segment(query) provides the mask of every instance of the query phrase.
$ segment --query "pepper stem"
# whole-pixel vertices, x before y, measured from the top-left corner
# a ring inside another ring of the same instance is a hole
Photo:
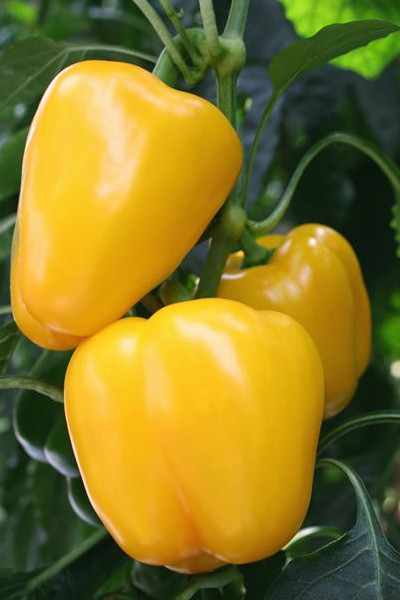
[[[181,53],[175,44],[173,39],[168,29],[156,11],[149,2],[148,0],[133,0],[136,6],[140,9],[147,19],[164,45],[171,58],[184,77],[187,83],[192,84],[194,81],[192,74]]]

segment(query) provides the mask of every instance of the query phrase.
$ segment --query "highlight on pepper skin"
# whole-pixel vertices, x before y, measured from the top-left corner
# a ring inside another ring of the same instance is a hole
[[[76,346],[81,339],[91,335],[122,316],[132,306],[173,272],[196,242],[229,195],[242,168],[243,152],[238,135],[221,111],[203,98],[170,88],[151,73],[135,65],[109,61],[84,61],[66,68],[55,78],[43,96],[31,126],[25,150],[18,216],[19,239],[18,250],[13,253],[12,294],[18,301],[18,322],[23,332],[44,347],[54,349]]]
[[[219,286],[218,296],[242,302],[257,309],[276,310],[291,316],[304,326],[311,335],[321,356],[325,377],[325,419],[334,416],[348,404],[354,394],[359,379],[368,366],[371,348],[371,313],[369,300],[357,258],[349,243],[337,231],[323,225],[310,224],[296,227],[286,235],[268,235],[258,240],[263,247],[275,250],[268,264],[241,270],[242,252],[234,253],[228,261]]]
[[[289,316],[274,311],[257,311],[238,302],[215,298],[184,302],[164,307],[148,320],[136,317],[120,320],[83,342],[75,351],[68,368],[65,381],[65,407],[68,426],[75,454],[88,495],[99,517],[117,542],[129,555],[142,562],[190,573],[211,570],[225,563],[239,564],[259,560],[275,553],[289,541],[301,525],[309,504],[314,471],[316,448],[323,414],[324,394],[322,366],[315,345],[306,330]]]

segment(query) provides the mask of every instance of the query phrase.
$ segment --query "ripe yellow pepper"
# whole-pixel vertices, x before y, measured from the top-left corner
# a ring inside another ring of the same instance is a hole
[[[18,238],[15,242],[12,264],[12,305],[15,318],[22,331],[37,344],[52,349],[70,348],[120,317],[138,300],[171,274],[194,244],[228,196],[242,166],[242,148],[236,133],[224,115],[214,106],[202,98],[170,88],[150,73],[138,67],[123,63],[102,61],[85,61],[67,68],[58,75],[45,93],[31,126],[24,157],[22,185],[18,215]]]
[[[349,244],[339,233],[325,226],[310,224],[294,228],[288,235],[270,235],[258,240],[265,248],[276,249],[268,264],[241,270],[242,252],[233,254],[229,259],[219,287],[218,296],[236,300],[258,309],[280,311],[291,316],[304,326],[311,335],[320,353],[325,375],[325,418],[335,415],[348,404],[356,388],[358,380],[368,365],[371,345],[371,318],[369,301],[357,257]]]
[[[92,504],[106,527],[126,552],[137,560],[183,572],[198,572],[210,570],[224,563],[248,563],[273,554],[292,537],[303,521],[310,499],[316,448],[323,412],[323,373],[318,352],[306,330],[289,316],[271,311],[256,311],[240,303],[216,298],[184,302],[164,307],[148,320],[134,317],[118,321],[84,342],[76,349],[68,368],[65,383],[65,407],[69,431],[80,470]]]

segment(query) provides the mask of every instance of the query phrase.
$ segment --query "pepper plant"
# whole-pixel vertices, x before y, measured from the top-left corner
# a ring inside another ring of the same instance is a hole
[[[63,384],[71,353],[40,349],[19,331],[14,292],[12,312],[6,283],[3,287],[0,338],[0,389],[4,390],[4,457],[1,467],[4,545],[0,545],[0,599],[83,598],[184,600],[189,598],[269,600],[350,597],[389,599],[400,596],[400,540],[397,513],[398,494],[396,474],[400,414],[395,386],[381,382],[383,367],[390,368],[392,385],[399,377],[399,296],[397,279],[385,282],[384,297],[372,295],[373,317],[378,316],[374,340],[378,348],[378,369],[375,354],[370,370],[361,378],[355,401],[343,413],[323,424],[319,442],[313,494],[306,520],[296,535],[259,561],[224,561],[199,569],[200,574],[179,573],[132,559],[113,541],[90,504],[71,444],[63,409]],[[243,168],[229,196],[218,201],[213,214],[204,215],[203,234],[189,256],[128,309],[128,316],[160,319],[166,314],[183,314],[179,304],[220,296],[232,252],[241,258],[236,275],[254,268],[268,268],[280,253],[282,240],[268,244],[263,238],[277,228],[282,237],[295,222],[317,220],[319,207],[302,216],[291,202],[306,190],[308,170],[329,151],[331,157],[343,156],[338,146],[352,148],[351,158],[376,175],[382,190],[389,181],[393,205],[391,233],[380,225],[378,203],[373,210],[372,225],[385,231],[389,252],[395,254],[394,241],[400,242],[400,171],[395,162],[372,140],[349,131],[329,131],[307,147],[290,173],[283,174],[278,160],[260,173],[263,157],[277,114],[295,86],[330,62],[372,77],[398,52],[399,15],[381,7],[342,18],[340,2],[335,2],[331,17],[318,10],[313,21],[307,1],[282,2],[299,33],[310,36],[288,43],[268,63],[268,88],[249,137],[246,127],[252,116],[254,98],[242,91],[251,52],[248,13],[262,20],[269,10],[247,0],[182,2],[138,0],[118,3],[71,3],[69,17],[61,27],[64,7],[56,3],[5,2],[9,37],[0,55],[0,118],[4,141],[0,149],[0,199],[3,205],[0,232],[3,283],[9,281],[8,265],[20,180],[20,167],[28,131],[40,97],[55,76],[67,66],[89,59],[117,60],[143,67],[168,86],[210,97],[241,139],[245,150]],[[80,435],[71,424],[81,418],[75,372],[81,356],[100,341],[101,332],[79,347],[66,381],[69,419],[76,454],[80,460]],[[297,446],[278,419],[273,428],[283,433],[281,462],[274,457],[275,470],[284,469],[289,491],[305,444]],[[333,246],[353,275],[358,261],[341,236],[322,227],[310,237],[327,236],[329,253]],[[108,19],[121,25],[120,39],[112,44],[93,31],[88,35],[89,25]],[[326,416],[331,416],[347,404],[365,367],[359,356],[345,365],[356,374],[349,397]],[[211,177],[217,177],[229,163],[228,154],[213,157],[209,146]],[[366,308],[362,278],[349,291],[337,283],[343,297],[353,293]],[[292,395],[323,397],[312,386],[308,389],[304,378],[292,390]],[[378,395],[365,407],[361,401],[369,384]],[[197,181],[188,202],[210,182]],[[366,245],[371,255],[378,254],[373,237]],[[317,316],[321,303],[317,293],[312,315]],[[33,514],[26,503],[29,494],[35,497]],[[366,332],[367,316],[354,326]],[[311,379],[317,381],[320,367],[313,365]],[[296,326],[286,344],[295,346]],[[223,139],[228,125],[224,120],[218,138]],[[190,410],[190,388],[187,399],[181,410]],[[293,449],[292,467],[287,460],[288,447]],[[360,227],[364,216],[360,210],[355,218]],[[14,542],[19,537],[23,538],[22,551]],[[303,325],[312,334],[312,319]],[[158,176],[156,163],[148,178]],[[14,232],[14,258],[19,240]],[[146,271],[148,255],[140,256]],[[325,373],[324,354],[317,342]],[[385,305],[384,318],[379,317],[380,306]],[[337,73],[328,66],[327,78]],[[301,148],[301,132],[294,145]],[[189,174],[174,172],[175,179]],[[309,372],[304,356],[303,372]],[[369,72],[366,56],[373,62]],[[33,339],[23,324],[20,328]],[[103,371],[99,362],[98,381]],[[140,49],[132,47],[132,37]],[[82,254],[82,264],[90,258]]]

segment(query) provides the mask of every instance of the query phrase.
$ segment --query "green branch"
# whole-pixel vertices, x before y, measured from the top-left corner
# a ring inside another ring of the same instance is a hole
[[[264,220],[260,222],[249,221],[248,227],[252,234],[256,236],[260,236],[269,232],[278,224],[285,214],[291,202],[299,182],[307,167],[319,153],[331,144],[340,143],[349,145],[359,150],[371,158],[380,168],[392,185],[395,192],[400,194],[400,170],[395,163],[373,144],[368,141],[348,133],[337,132],[329,135],[318,142],[304,155],[292,176],[286,189],[274,211]]]
[[[212,60],[218,58],[221,54],[222,48],[218,32],[214,9],[213,4],[213,0],[199,0],[200,10],[202,18],[206,41],[206,44]]]
[[[29,377],[21,376],[2,376],[0,379],[0,389],[22,389],[34,391],[39,393],[52,399],[53,401],[61,403],[63,402],[63,391],[57,387],[44,381]]]
[[[224,32],[225,36],[237,35],[243,37],[245,29],[247,19],[247,15],[249,6],[249,0],[232,0],[230,10]]]
[[[193,78],[189,68],[175,44],[168,29],[156,11],[149,2],[148,0],[133,0],[136,6],[140,9],[147,19],[164,45],[172,60],[181,72],[185,79],[189,83],[193,83]]]
[[[180,16],[175,10],[169,0],[159,0],[161,5],[162,6],[167,17],[177,32],[182,43],[194,65],[199,65],[201,62],[201,58],[187,33]]]
[[[394,423],[400,424],[400,410],[388,410],[384,411],[376,411],[350,419],[327,434],[321,439],[318,449],[318,454],[321,454],[326,448],[329,445],[348,433],[360,428],[367,426]]]
[[[56,576],[60,572],[90,550],[107,535],[106,530],[101,529],[85,540],[82,544],[40,573],[28,582],[27,588],[31,592],[38,588],[41,585]]]

